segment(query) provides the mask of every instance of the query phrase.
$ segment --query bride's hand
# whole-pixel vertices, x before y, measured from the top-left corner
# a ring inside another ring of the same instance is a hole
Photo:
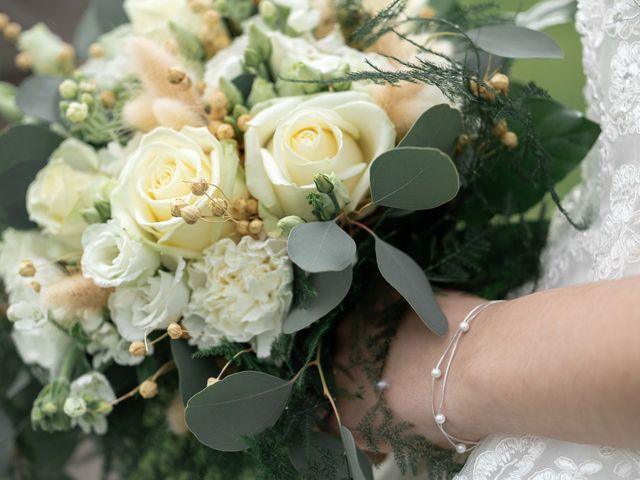
[[[398,331],[392,342],[382,375],[379,379],[370,378],[362,362],[353,362],[354,343],[353,322],[359,319],[350,318],[343,322],[338,331],[336,357],[336,379],[339,391],[348,393],[339,396],[338,408],[343,424],[353,430],[358,438],[358,425],[364,416],[379,398],[380,391],[384,391],[386,403],[393,413],[395,422],[409,422],[415,426],[414,432],[423,436],[435,444],[447,448],[451,447],[437,428],[431,414],[431,371],[444,351],[450,336],[454,334],[460,321],[476,306],[484,302],[479,298],[455,292],[449,292],[440,296],[438,300],[450,324],[449,334],[445,337],[438,337],[429,331],[412,309],[408,308],[400,322]],[[447,431],[457,437],[472,440],[479,440],[485,433],[474,429],[473,415],[468,411],[473,402],[466,401],[467,394],[463,390],[466,383],[464,379],[465,350],[464,345],[460,345],[448,382],[445,408],[447,412]],[[358,336],[362,352],[371,352],[370,346],[366,344],[368,335],[375,334],[375,327],[368,326],[366,334]],[[388,445],[376,445],[383,451],[388,450]],[[366,448],[363,439],[359,438],[361,445]]]

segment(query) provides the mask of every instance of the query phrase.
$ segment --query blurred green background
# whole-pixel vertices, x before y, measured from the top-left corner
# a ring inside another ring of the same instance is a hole
[[[550,28],[544,31],[555,39],[565,52],[565,58],[561,60],[534,60],[518,61],[515,65],[512,74],[514,78],[526,81],[534,81],[543,88],[547,89],[554,98],[576,109],[584,110],[585,104],[583,96],[583,89],[585,81],[582,66],[582,51],[579,37],[573,24],[569,24]],[[538,0],[493,0],[506,11],[512,11],[516,12],[525,10],[536,4]],[[487,3],[487,0],[462,0],[463,4],[469,5]]]

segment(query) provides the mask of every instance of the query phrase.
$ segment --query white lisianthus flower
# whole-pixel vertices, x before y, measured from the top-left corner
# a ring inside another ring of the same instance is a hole
[[[180,199],[198,208],[202,215],[211,215],[207,196],[193,196],[190,181],[194,178],[202,178],[221,189],[227,198],[232,199],[246,195],[246,190],[239,177],[239,162],[236,145],[231,142],[220,143],[206,128],[184,127],[180,132],[166,128],[158,128],[143,137],[138,147],[128,160],[122,172],[118,183],[111,195],[112,215],[133,237],[155,245],[161,253],[190,258],[196,257],[220,238],[230,235],[235,229],[230,223],[200,221],[194,225],[187,225],[183,219],[171,216],[171,205],[175,200]]]
[[[126,48],[130,39],[133,35],[133,31],[130,24],[125,24],[101,36],[96,42],[102,49],[103,55],[99,57],[91,57],[77,69],[78,71],[87,77],[92,79],[100,90],[107,90],[114,89],[123,81],[135,74],[130,57],[127,53]]]
[[[65,414],[71,417],[73,426],[79,426],[87,435],[93,431],[99,435],[104,435],[107,431],[107,422],[106,417],[113,409],[109,406],[116,398],[115,394],[107,378],[101,373],[94,371],[83,375],[75,380],[70,385],[70,393],[64,404],[64,410]]]
[[[241,75],[243,72],[244,53],[248,45],[248,39],[247,35],[242,35],[233,40],[230,46],[215,54],[207,63],[205,67],[204,81],[207,86],[206,96],[210,96],[211,92],[220,88],[220,79],[224,78],[230,81]]]
[[[103,288],[110,288],[122,285],[138,284],[145,281],[149,276],[153,275],[160,265],[160,254],[150,246],[132,239],[117,221],[112,220],[104,224],[98,224],[90,225],[85,231],[82,238],[83,253],[81,263],[83,275],[93,280],[95,284]]]
[[[317,27],[321,18],[321,13],[319,9],[314,7],[310,0],[272,0],[277,6],[289,8],[289,15],[287,19],[287,27],[293,32],[298,34],[309,33]]]
[[[251,342],[258,356],[263,358],[269,356],[272,343],[281,334],[283,321],[289,310],[293,296],[292,290],[293,268],[287,254],[286,241],[271,239],[261,241],[245,235],[237,246],[231,239],[223,239],[206,251],[203,257],[189,266],[189,286],[193,289],[192,298],[183,323],[192,337],[191,343],[202,349],[218,345],[224,340],[235,342]]]
[[[92,148],[75,139],[68,139],[53,153],[47,165],[37,174],[35,179],[28,188],[26,201],[30,219],[42,227],[45,232],[73,246],[79,246],[82,234],[87,225],[82,216],[82,210],[93,207],[94,201],[105,196],[111,183],[109,178],[99,172],[99,158]]]
[[[310,98],[300,97],[285,98],[277,101],[254,117],[245,136],[247,185],[251,193],[273,214],[280,217],[295,215],[310,220],[315,220],[306,198],[308,194],[316,191],[314,180],[316,173],[333,174],[343,183],[350,195],[349,209],[355,209],[369,193],[369,174],[371,164],[376,157],[395,146],[395,129],[385,112],[373,102],[367,94],[355,92],[321,94]]]
[[[93,332],[88,332],[90,341],[86,348],[88,354],[92,356],[92,364],[95,369],[100,369],[108,365],[112,362],[122,366],[134,366],[144,362],[144,357],[135,357],[128,352],[130,343],[121,337],[116,328],[111,322],[105,321],[98,329]],[[154,352],[151,345],[150,353]]]
[[[195,13],[190,7],[188,0],[125,0],[124,4],[124,8],[130,20],[136,34],[148,35],[167,29],[168,25],[172,22],[188,31],[197,33],[203,25],[203,18]]]
[[[32,365],[37,365],[49,371],[55,371],[61,364],[73,342],[71,338],[52,323],[48,321],[36,325],[21,327],[22,323],[18,321],[11,334],[12,340],[21,358],[25,364]]]
[[[148,278],[145,284],[141,286],[124,286],[118,287],[109,299],[109,307],[112,320],[116,325],[119,333],[124,339],[131,342],[144,339],[146,333],[159,329],[166,329],[171,323],[176,322],[181,318],[188,304],[190,293],[185,277],[186,262],[180,258],[176,273],[161,271],[155,276]]]

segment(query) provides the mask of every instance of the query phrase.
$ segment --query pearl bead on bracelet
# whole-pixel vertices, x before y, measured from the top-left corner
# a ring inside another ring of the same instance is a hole
[[[477,446],[478,442],[463,440],[452,435],[447,432],[444,427],[447,419],[443,411],[447,382],[451,366],[461,337],[469,331],[471,326],[471,322],[489,307],[504,301],[494,301],[476,306],[465,318],[459,325],[458,329],[451,339],[444,352],[435,367],[431,370],[432,390],[432,414],[435,423],[448,442],[454,447],[457,453],[463,454],[471,450]],[[441,380],[439,402],[436,401],[436,383]],[[441,367],[445,365],[444,373]]]

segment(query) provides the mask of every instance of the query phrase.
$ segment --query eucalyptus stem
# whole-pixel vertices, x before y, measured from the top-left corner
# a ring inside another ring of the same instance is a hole
[[[333,397],[329,389],[324,373],[322,366],[321,359],[321,352],[322,346],[320,342],[317,350],[315,364],[318,370],[319,375],[323,389],[323,393],[324,395],[330,403],[331,406],[338,422],[340,425],[342,422],[338,410]]]

